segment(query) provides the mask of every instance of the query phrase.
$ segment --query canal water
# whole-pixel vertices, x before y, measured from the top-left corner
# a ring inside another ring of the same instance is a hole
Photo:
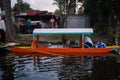
[[[120,80],[120,57],[118,56],[81,56],[32,56],[28,55],[18,56],[12,54],[8,54],[0,57],[0,80]]]

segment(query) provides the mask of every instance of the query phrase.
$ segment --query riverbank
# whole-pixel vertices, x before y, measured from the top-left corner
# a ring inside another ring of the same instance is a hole
[[[50,34],[48,35],[40,35],[40,41],[43,42],[53,42],[58,43],[56,42],[61,42],[61,36],[59,35],[54,35],[54,36]],[[22,39],[19,41],[17,42],[22,42],[27,44],[31,44],[32,38],[32,34],[19,34],[19,35]]]
[[[56,42],[54,43],[58,42],[61,42],[62,36],[60,35],[56,35],[48,34],[46,35],[40,35],[40,41],[45,42]],[[32,39],[32,34],[19,34],[19,35],[22,39],[20,40],[26,43],[31,43]],[[97,36],[91,35],[91,40],[92,38],[93,42],[102,41],[103,41],[103,42],[108,44],[110,42],[106,39],[108,38],[102,38],[99,36]],[[78,35],[68,35],[66,36],[68,40],[79,40],[80,38],[80,36]]]

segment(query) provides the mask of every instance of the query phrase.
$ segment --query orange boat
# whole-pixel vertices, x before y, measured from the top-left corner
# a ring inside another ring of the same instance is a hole
[[[12,53],[24,53],[32,55],[36,54],[39,55],[43,54],[44,56],[44,54],[51,55],[61,55],[59,56],[72,55],[78,56],[85,55],[89,55],[102,56],[109,55],[109,54],[112,49],[112,48],[87,48],[84,47],[84,35],[88,34],[92,34],[93,33],[93,29],[91,28],[59,28],[55,29],[53,28],[51,29],[34,29],[33,32],[33,38],[32,36],[33,40],[31,46],[32,47],[26,47],[28,48],[22,47],[12,47],[11,50]],[[67,47],[55,47],[41,46],[37,46],[40,41],[40,34],[80,34],[80,40],[81,38],[80,44],[83,46],[75,48]]]

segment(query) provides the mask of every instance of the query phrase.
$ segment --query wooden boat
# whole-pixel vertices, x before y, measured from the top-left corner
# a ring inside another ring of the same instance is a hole
[[[32,54],[42,55],[40,54],[56,55],[62,55],[60,56],[69,55],[73,55],[77,56],[86,55],[95,55],[97,56],[104,55],[102,56],[109,55],[109,53],[112,49],[113,51],[113,48],[92,48],[88,47],[90,48],[85,48],[84,45],[84,36],[87,34],[93,34],[93,29],[91,28],[59,28],[55,29],[53,28],[51,29],[34,29],[33,31],[32,38],[33,40],[31,44],[31,47],[11,47],[11,52],[14,53],[24,53],[34,55]],[[60,35],[65,34],[80,34],[80,38],[81,42],[80,40],[81,47],[74,48],[68,47],[58,47],[60,48],[56,47],[40,46],[38,46],[38,42],[40,45],[39,41],[40,43],[40,35],[43,34],[62,34]]]
[[[114,45],[110,46],[107,46],[107,48],[116,48],[114,49],[119,48],[120,48],[120,46]]]

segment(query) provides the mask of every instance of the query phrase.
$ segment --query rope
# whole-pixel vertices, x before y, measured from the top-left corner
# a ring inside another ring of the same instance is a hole
[[[65,55],[64,55],[53,53],[48,52],[44,51],[35,50],[34,48],[28,49],[29,48],[24,48],[16,47],[24,50],[28,50],[34,52],[32,53],[36,52],[48,54],[52,55],[61,56],[67,56]],[[13,46],[13,48],[14,48],[14,47]]]
[[[60,56],[65,56],[67,55],[55,54],[57,53],[52,53],[44,51],[40,51],[38,50],[32,49],[32,51],[42,53],[53,55]]]

